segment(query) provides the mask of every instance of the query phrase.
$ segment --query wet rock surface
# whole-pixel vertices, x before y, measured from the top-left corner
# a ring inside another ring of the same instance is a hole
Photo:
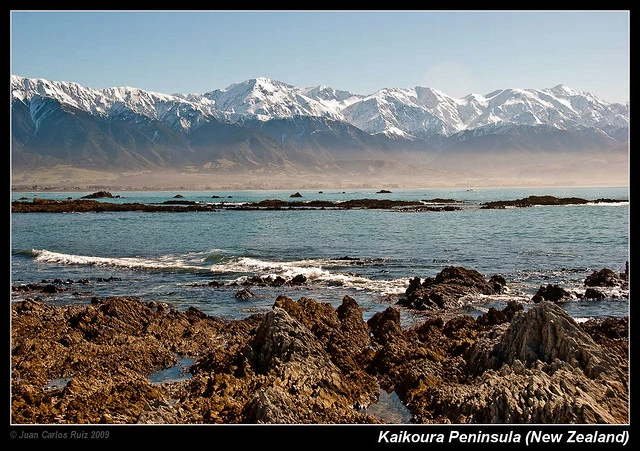
[[[365,410],[379,399],[381,390],[396,395],[409,410],[415,423],[628,423],[628,318],[610,318],[577,323],[560,306],[544,300],[528,307],[511,300],[503,310],[494,308],[477,318],[459,314],[446,318],[437,311],[411,326],[402,326],[400,307],[390,306],[365,321],[356,300],[346,296],[338,307],[305,297],[295,300],[280,295],[269,312],[231,321],[212,317],[193,307],[181,313],[163,303],[126,297],[95,298],[89,305],[56,306],[29,299],[12,304],[11,411],[13,423],[151,423],[155,424],[242,423],[383,423]],[[178,364],[181,359],[190,358],[189,378],[153,384],[149,376]]]

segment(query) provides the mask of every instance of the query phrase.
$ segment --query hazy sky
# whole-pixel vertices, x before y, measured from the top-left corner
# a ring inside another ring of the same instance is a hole
[[[470,93],[485,94],[504,88],[549,88],[561,83],[576,90],[589,92],[608,102],[625,102],[629,100],[629,45],[630,19],[628,10],[560,11],[260,11],[16,11],[11,11],[11,74],[60,81],[72,81],[91,88],[128,86],[164,93],[202,93],[257,77],[265,77],[302,87],[323,85],[360,94],[370,94],[382,88],[432,87],[455,97],[462,97]]]

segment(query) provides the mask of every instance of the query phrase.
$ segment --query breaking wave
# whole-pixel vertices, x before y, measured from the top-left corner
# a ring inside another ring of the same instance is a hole
[[[47,263],[53,263],[63,265],[86,265],[148,270],[170,270],[201,271],[203,267],[196,265],[190,264],[187,259],[183,256],[166,255],[155,258],[129,257],[103,257],[79,255],[60,253],[47,250],[32,250],[31,252],[36,262]]]
[[[347,266],[361,260],[321,259],[308,259],[296,261],[270,261],[249,257],[238,257],[227,262],[211,266],[210,270],[217,274],[242,274],[233,281],[241,283],[253,275],[258,275],[262,277],[275,277],[279,276],[285,279],[290,279],[298,275],[302,275],[306,277],[308,283],[378,291],[384,294],[399,294],[405,292],[407,279],[377,280],[350,272],[333,271],[326,268]],[[372,260],[364,260],[365,264],[375,264],[380,260],[374,259]]]
[[[305,276],[308,284],[317,284],[327,287],[339,287],[374,291],[384,294],[400,294],[406,290],[407,279],[379,280],[352,272],[336,270],[340,268],[380,266],[384,259],[308,259],[296,261],[277,261],[263,260],[253,257],[234,257],[227,254],[222,250],[212,250],[204,252],[175,255],[164,255],[156,257],[104,257],[68,254],[45,250],[34,249],[25,253],[32,256],[36,262],[63,265],[79,265],[120,268],[134,270],[184,272],[206,275],[211,274],[229,275],[229,282],[243,283],[253,276],[268,277],[281,277],[287,280],[299,275]]]

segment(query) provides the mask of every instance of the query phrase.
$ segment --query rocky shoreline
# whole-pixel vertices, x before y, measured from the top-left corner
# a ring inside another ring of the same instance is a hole
[[[167,304],[130,297],[93,298],[89,304],[55,306],[45,301],[28,299],[12,303],[11,413],[14,424],[102,423],[151,424],[383,424],[386,420],[371,409],[384,394],[393,393],[410,412],[412,424],[626,424],[629,419],[629,362],[628,317],[593,319],[579,324],[556,303],[543,299],[525,306],[512,300],[501,310],[492,308],[478,318],[452,312],[458,300],[468,294],[503,290],[505,282],[496,275],[487,280],[472,270],[449,266],[434,278],[412,279],[402,300],[365,320],[356,300],[346,295],[338,307],[309,298],[277,297],[270,311],[231,321],[207,315],[194,307],[179,312]],[[588,278],[589,287],[628,281],[628,273],[614,274],[601,270]],[[188,361],[180,378],[156,383],[153,376],[166,369],[180,370],[180,363]],[[402,308],[423,312],[422,320],[404,327],[400,320]]]

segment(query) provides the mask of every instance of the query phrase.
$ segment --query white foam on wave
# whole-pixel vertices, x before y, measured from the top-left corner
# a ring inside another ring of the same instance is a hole
[[[47,250],[34,250],[35,261],[43,263],[53,263],[65,265],[78,265],[109,266],[133,269],[171,269],[198,270],[203,269],[199,266],[191,265],[187,263],[183,257],[168,255],[158,257],[154,259],[135,257],[106,257],[88,256],[60,253]]]
[[[609,207],[614,207],[629,206],[629,201],[621,201],[617,202],[590,202],[586,205],[592,206]]]
[[[231,281],[242,283],[252,276],[271,277],[279,276],[289,280],[298,275],[305,275],[308,284],[324,284],[327,288],[338,287],[373,291],[384,295],[403,294],[408,284],[407,279],[375,280],[358,274],[328,270],[327,267],[344,266],[345,262],[339,260],[323,259],[309,259],[294,261],[270,261],[249,257],[226,257],[223,250],[216,249],[203,252],[196,252],[177,255],[164,255],[151,258],[135,257],[104,257],[69,254],[34,248],[31,252],[36,262],[64,265],[79,265],[123,268],[137,270],[203,271],[220,274],[231,274],[236,277]],[[218,253],[223,261],[209,265],[211,256]]]
[[[239,277],[234,281],[242,282],[252,275],[258,274],[263,277],[282,277],[289,280],[297,275],[304,275],[309,283],[323,283],[345,287],[378,291],[384,294],[399,294],[405,291],[407,283],[406,279],[385,280],[375,280],[352,273],[335,272],[325,269],[326,266],[336,265],[336,261],[324,259],[309,259],[289,262],[281,261],[268,261],[247,257],[241,257],[222,264],[211,265],[210,270],[215,273],[233,273],[248,274]]]

